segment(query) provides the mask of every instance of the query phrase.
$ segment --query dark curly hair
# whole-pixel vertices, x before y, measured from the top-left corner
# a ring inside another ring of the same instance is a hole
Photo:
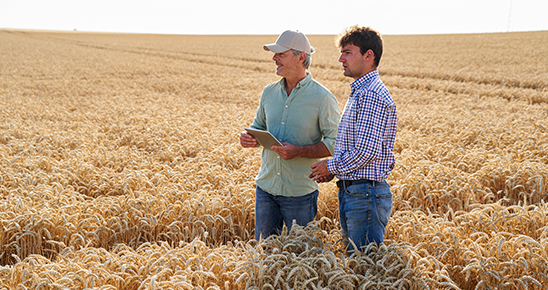
[[[355,25],[346,29],[344,33],[340,35],[336,41],[336,45],[340,48],[350,44],[354,45],[360,48],[360,52],[363,56],[368,50],[372,50],[374,54],[374,60],[375,66],[379,65],[383,50],[383,41],[381,36],[378,32],[373,29],[369,27],[362,27]]]

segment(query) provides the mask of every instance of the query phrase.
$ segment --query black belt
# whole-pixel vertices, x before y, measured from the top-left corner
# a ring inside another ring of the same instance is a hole
[[[369,180],[365,179],[362,179],[358,180],[338,180],[336,183],[338,188],[343,188],[344,185],[344,188],[348,187],[354,184],[371,183],[375,186],[376,181]]]

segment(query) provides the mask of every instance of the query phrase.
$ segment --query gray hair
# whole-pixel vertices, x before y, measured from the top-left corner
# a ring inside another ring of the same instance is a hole
[[[311,55],[305,53],[306,56],[304,61],[303,64],[306,69],[309,69],[311,62]],[[301,54],[302,52],[295,49],[291,49],[296,56]]]

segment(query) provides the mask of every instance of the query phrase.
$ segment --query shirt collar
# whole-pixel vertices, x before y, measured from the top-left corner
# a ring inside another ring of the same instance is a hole
[[[301,80],[299,82],[296,86],[295,89],[297,89],[305,85],[311,81],[313,80],[312,76],[310,72],[307,72],[307,76]],[[286,80],[285,77],[281,79],[283,85],[285,85]]]
[[[379,75],[378,70],[374,70],[362,76],[353,82],[352,82],[350,86],[352,91],[352,93],[357,89],[364,87],[369,84],[375,79],[379,77]]]

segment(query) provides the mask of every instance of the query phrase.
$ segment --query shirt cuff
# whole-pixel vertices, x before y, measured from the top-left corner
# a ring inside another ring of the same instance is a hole
[[[328,160],[327,164],[327,168],[329,172],[330,173],[336,175],[337,175],[336,167],[335,158],[332,158]]]

